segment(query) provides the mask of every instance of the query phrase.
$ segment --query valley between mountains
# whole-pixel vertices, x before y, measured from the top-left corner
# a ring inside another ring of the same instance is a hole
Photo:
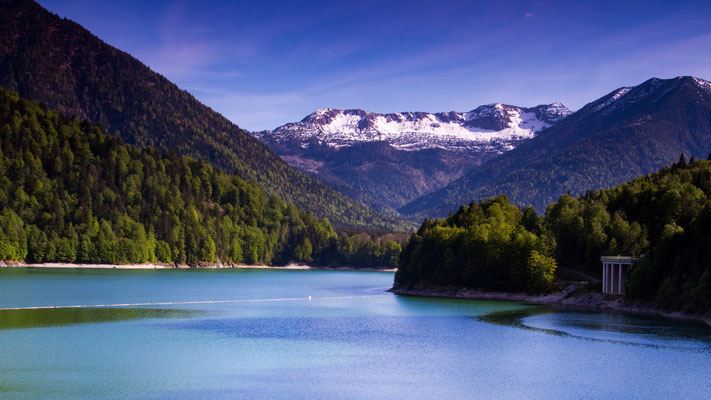
[[[299,122],[286,124],[271,131],[253,132],[254,136],[261,140],[291,165],[308,173],[345,194],[381,211],[391,212],[423,195],[440,189],[476,167],[532,138],[542,130],[552,126],[572,113],[560,103],[528,108],[499,104],[484,105],[467,112],[444,112],[440,113],[410,112],[379,114],[358,109],[352,110],[321,109],[311,114]]]
[[[636,86],[619,88],[589,103],[574,113],[559,103],[528,108],[499,104],[484,105],[466,113],[450,112],[435,113],[415,112],[380,114],[367,111],[324,109],[316,111],[299,122],[286,124],[273,130],[252,133],[290,164],[346,195],[383,212],[418,221],[426,217],[441,217],[455,211],[459,205],[505,193],[518,206],[533,206],[540,212],[563,193],[580,194],[586,191],[610,187],[638,176],[653,172],[677,160],[681,153],[705,158],[711,149],[711,83],[695,77],[679,77],[671,79],[653,78]]]

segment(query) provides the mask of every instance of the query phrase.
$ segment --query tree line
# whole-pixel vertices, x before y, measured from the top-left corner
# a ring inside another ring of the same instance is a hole
[[[506,195],[461,207],[457,212],[444,219],[425,221],[404,250],[400,260],[396,283],[402,285],[453,285],[495,290],[539,292],[553,289],[553,274],[558,264],[600,275],[600,256],[621,255],[643,257],[628,279],[628,297],[654,302],[661,308],[696,313],[711,313],[711,161],[691,159],[688,163],[683,155],[678,162],[659,171],[609,189],[588,192],[576,198],[567,194],[548,206],[544,215],[537,215],[532,207],[521,208],[510,205]]]
[[[401,256],[395,279],[396,285],[453,285],[499,291],[526,291],[541,292],[553,289],[553,276],[557,265],[552,256],[555,247],[550,234],[543,230],[542,221],[531,207],[521,209],[510,204],[506,196],[502,195],[488,200],[460,207],[458,211],[444,219],[433,220],[427,219],[411,238]]]
[[[322,217],[328,217],[334,226],[367,229],[374,227],[393,230],[410,228],[411,224],[389,216],[384,216],[341,194],[315,179],[290,167],[269,149],[223,116],[201,103],[190,94],[128,54],[107,44],[78,24],[49,12],[33,1],[4,1],[0,10],[0,87],[19,92],[22,97],[45,103],[53,110],[101,124],[105,133],[120,137],[125,143],[144,148],[153,147],[163,151],[175,150],[178,154],[207,161],[224,172],[237,174],[245,180],[253,180],[268,194]]]
[[[218,263],[281,264],[300,262],[318,265],[346,265],[358,267],[395,266],[404,240],[390,235],[337,233],[326,218],[321,219],[273,196],[268,196],[257,184],[214,168],[207,162],[149,148],[140,149],[123,143],[119,138],[104,134],[100,126],[74,118],[70,119],[37,103],[19,98],[18,94],[0,89],[0,260],[22,260],[34,262],[138,263],[155,262],[194,265]]]

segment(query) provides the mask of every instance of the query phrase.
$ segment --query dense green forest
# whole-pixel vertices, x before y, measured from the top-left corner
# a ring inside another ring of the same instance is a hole
[[[688,163],[682,155],[679,162],[658,172],[609,189],[589,192],[577,198],[565,195],[548,207],[544,216],[538,216],[531,207],[522,209],[510,205],[506,197],[502,196],[461,208],[446,219],[426,221],[412,238],[401,257],[395,283],[401,285],[434,284],[464,286],[498,290],[535,292],[549,289],[552,282],[552,272],[558,264],[587,271],[599,275],[601,255],[620,255],[643,256],[628,282],[629,298],[652,301],[662,308],[698,313],[711,313],[711,161],[691,159]]]
[[[53,110],[101,124],[107,133],[120,137],[125,143],[167,151],[174,150],[180,154],[207,161],[228,173],[235,173],[246,180],[254,180],[263,190],[318,216],[328,218],[335,226],[368,229],[410,230],[413,224],[377,213],[358,202],[350,199],[313,178],[290,167],[268,148],[236,125],[130,55],[107,44],[78,24],[51,13],[32,0],[7,0],[0,9],[0,87],[19,92],[21,97],[41,102]]]
[[[159,262],[194,265],[209,263],[283,264],[294,261],[317,265],[394,266],[401,250],[402,238],[395,235],[337,234],[327,219],[319,219],[274,196],[267,196],[259,186],[236,175],[228,175],[206,162],[149,148],[142,149],[122,143],[121,139],[103,133],[100,126],[75,118],[69,119],[37,103],[19,98],[18,94],[0,89],[0,260],[126,263]]]
[[[530,207],[523,210],[510,204],[507,196],[500,196],[480,203],[461,207],[457,212],[445,219],[425,220],[421,227],[412,237],[401,257],[395,279],[396,284],[407,286],[419,284],[453,285],[502,291],[545,291],[553,289],[553,276],[557,265],[551,257],[554,247],[551,235],[543,233],[542,221]]]

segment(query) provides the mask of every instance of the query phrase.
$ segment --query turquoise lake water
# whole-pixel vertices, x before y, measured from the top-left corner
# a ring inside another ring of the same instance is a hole
[[[583,312],[510,302],[427,299],[397,296],[384,292],[392,285],[393,273],[373,272],[282,270],[82,270],[0,269],[0,308],[128,304],[121,307],[0,310],[0,398],[43,399],[51,398],[202,399],[240,398],[251,399],[493,399],[596,399],[710,399],[711,391],[711,329],[703,325],[614,313]]]

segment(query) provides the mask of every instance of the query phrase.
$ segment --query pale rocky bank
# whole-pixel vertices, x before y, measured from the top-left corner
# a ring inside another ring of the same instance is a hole
[[[586,282],[576,282],[565,285],[561,291],[545,294],[539,294],[496,292],[457,287],[439,286],[426,286],[404,287],[396,285],[388,291],[399,295],[487,300],[495,300],[525,302],[575,307],[597,310],[607,310],[652,315],[675,319],[702,321],[711,327],[711,315],[699,315],[661,310],[652,304],[647,302],[629,300],[619,295],[607,295],[602,293],[590,291]]]
[[[301,264],[290,264],[283,266],[232,264],[226,264],[218,263],[214,264],[194,265],[156,264],[152,263],[138,264],[93,264],[71,263],[36,263],[10,262],[0,261],[0,268],[60,268],[67,269],[71,268],[78,269],[181,269],[226,269],[230,268],[247,269],[266,269],[289,270],[325,270],[358,271],[395,272],[397,269],[385,268],[360,268],[344,266],[327,267],[321,266],[312,266]]]

